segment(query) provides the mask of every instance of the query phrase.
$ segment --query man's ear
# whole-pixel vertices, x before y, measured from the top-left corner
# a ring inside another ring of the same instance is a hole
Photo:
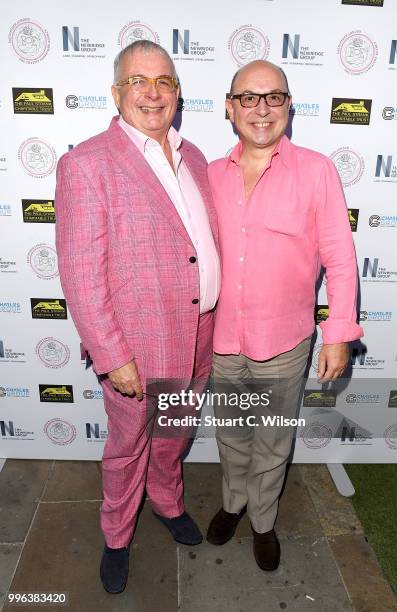
[[[229,119],[232,123],[234,120],[234,111],[232,103],[232,101],[228,99],[227,98],[225,104],[226,118]]]
[[[119,88],[114,85],[112,85],[111,89],[114,102],[118,110],[120,110],[120,99]]]

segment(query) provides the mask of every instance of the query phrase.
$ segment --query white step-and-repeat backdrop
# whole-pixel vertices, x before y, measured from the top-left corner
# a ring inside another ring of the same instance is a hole
[[[397,462],[397,341],[397,207],[397,4],[395,0],[231,0],[226,4],[212,0],[152,2],[135,4],[122,0],[101,4],[93,0],[33,3],[21,0],[3,5],[0,27],[1,82],[0,87],[0,182],[0,457],[29,458],[100,459],[106,435],[106,417],[102,403],[102,391],[91,368],[86,368],[86,359],[62,294],[54,245],[54,195],[56,162],[62,154],[81,141],[107,128],[115,110],[110,92],[113,60],[120,48],[137,39],[147,38],[162,44],[175,60],[182,86],[184,107],[178,116],[181,133],[198,145],[209,160],[224,156],[237,141],[224,112],[224,100],[232,76],[238,67],[254,59],[266,58],[283,67],[288,76],[294,104],[291,137],[294,142],[320,151],[333,159],[345,187],[361,282],[360,316],[365,332],[364,342],[353,349],[351,381],[344,381],[335,389],[325,389],[311,379],[307,384],[301,414],[307,420],[296,443],[294,461]],[[218,460],[214,440],[199,432],[190,454],[192,461]],[[317,318],[327,317],[325,283],[319,290]],[[315,378],[315,364],[322,339],[319,331],[310,375]]]

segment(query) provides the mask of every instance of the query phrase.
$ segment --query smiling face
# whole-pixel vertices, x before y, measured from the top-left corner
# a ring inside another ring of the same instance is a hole
[[[120,86],[112,85],[112,92],[115,104],[119,109],[124,120],[129,124],[153,139],[163,142],[171,125],[176,112],[179,93],[179,88],[169,93],[162,93],[152,84],[146,93],[134,92],[128,84]],[[163,75],[174,76],[173,70],[166,56],[155,50],[147,52],[140,49],[130,53],[123,56],[120,62],[117,80],[122,80],[133,75],[143,75],[151,78]]]
[[[253,108],[243,108],[238,99],[225,101],[229,116],[239,134],[244,149],[263,149],[270,153],[275,148],[285,132],[288,122],[288,116],[292,98],[287,98],[283,105],[279,107],[269,107],[262,97],[257,107]],[[235,80],[232,94],[249,93],[287,92],[288,88],[283,75],[279,69],[268,62],[262,61],[254,61],[240,70]]]

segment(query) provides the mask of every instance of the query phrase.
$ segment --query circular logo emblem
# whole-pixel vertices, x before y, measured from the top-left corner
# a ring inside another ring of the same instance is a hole
[[[39,178],[47,177],[55,168],[57,159],[54,147],[38,138],[30,138],[22,143],[20,147],[19,146],[18,156],[24,168],[31,176]]]
[[[380,216],[378,215],[371,215],[369,218],[369,225],[372,227],[378,227],[380,224]]]
[[[70,351],[67,345],[56,339],[51,337],[48,337],[41,340],[36,347],[36,354],[44,365],[51,368],[60,368],[68,363],[70,356]]]
[[[71,94],[66,96],[65,101],[67,108],[73,109],[78,108],[78,97],[75,95]]]
[[[51,247],[45,244],[38,244],[31,249],[28,254],[27,260],[33,270],[39,278],[46,279],[52,279],[59,275],[57,261],[56,251]]]
[[[0,387],[0,397],[6,397],[7,394],[5,389],[4,387]]]
[[[235,31],[234,31],[229,40],[229,50],[234,61],[240,66],[242,66],[254,60],[266,59],[268,57],[270,49],[270,45],[268,37],[260,30],[249,25],[242,27]]]
[[[382,112],[382,116],[384,120],[391,120],[395,119],[395,108],[391,107],[385,107]]]
[[[368,35],[360,31],[355,31],[345,35],[338,45],[338,51],[341,62],[347,72],[354,74],[361,74],[367,72],[374,64],[377,58],[378,50],[376,42],[372,41]]]
[[[75,426],[65,421],[58,418],[54,418],[45,423],[43,430],[44,432],[51,442],[58,445],[66,445],[71,443],[75,440],[76,436],[76,430]]]
[[[118,38],[118,44],[123,48],[139,40],[149,40],[158,44],[160,43],[159,38],[157,33],[148,26],[144,24],[139,21],[132,21],[121,29]]]
[[[394,423],[386,428],[383,435],[386,443],[389,448],[396,449],[397,449],[397,423]]]
[[[349,403],[356,403],[357,401],[357,395],[355,393],[351,393],[346,396],[346,402]]]
[[[367,321],[368,319],[368,311],[360,311],[360,321]]]
[[[332,430],[326,425],[322,423],[318,422],[312,422],[303,429],[301,437],[304,443],[308,448],[315,449],[321,448],[326,446],[330,443],[332,436]]]
[[[319,361],[319,356],[323,346],[323,344],[319,344],[319,345],[315,347],[313,351],[312,358],[311,366],[316,373],[318,371]]]
[[[9,33],[9,41],[14,51],[21,61],[31,64],[36,63],[44,59],[48,52],[50,44],[48,32],[38,23],[27,18],[20,20],[13,25]]]
[[[364,159],[357,153],[348,147],[342,147],[333,152],[330,156],[330,158],[333,162],[339,174],[343,186],[346,187],[353,185],[361,179],[364,169]]]

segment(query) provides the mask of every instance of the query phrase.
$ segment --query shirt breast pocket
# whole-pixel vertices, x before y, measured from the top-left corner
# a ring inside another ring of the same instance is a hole
[[[271,231],[290,236],[300,237],[303,233],[305,224],[305,218],[308,212],[295,203],[285,202],[277,200],[269,206],[268,206],[265,212],[263,221],[266,228]]]

